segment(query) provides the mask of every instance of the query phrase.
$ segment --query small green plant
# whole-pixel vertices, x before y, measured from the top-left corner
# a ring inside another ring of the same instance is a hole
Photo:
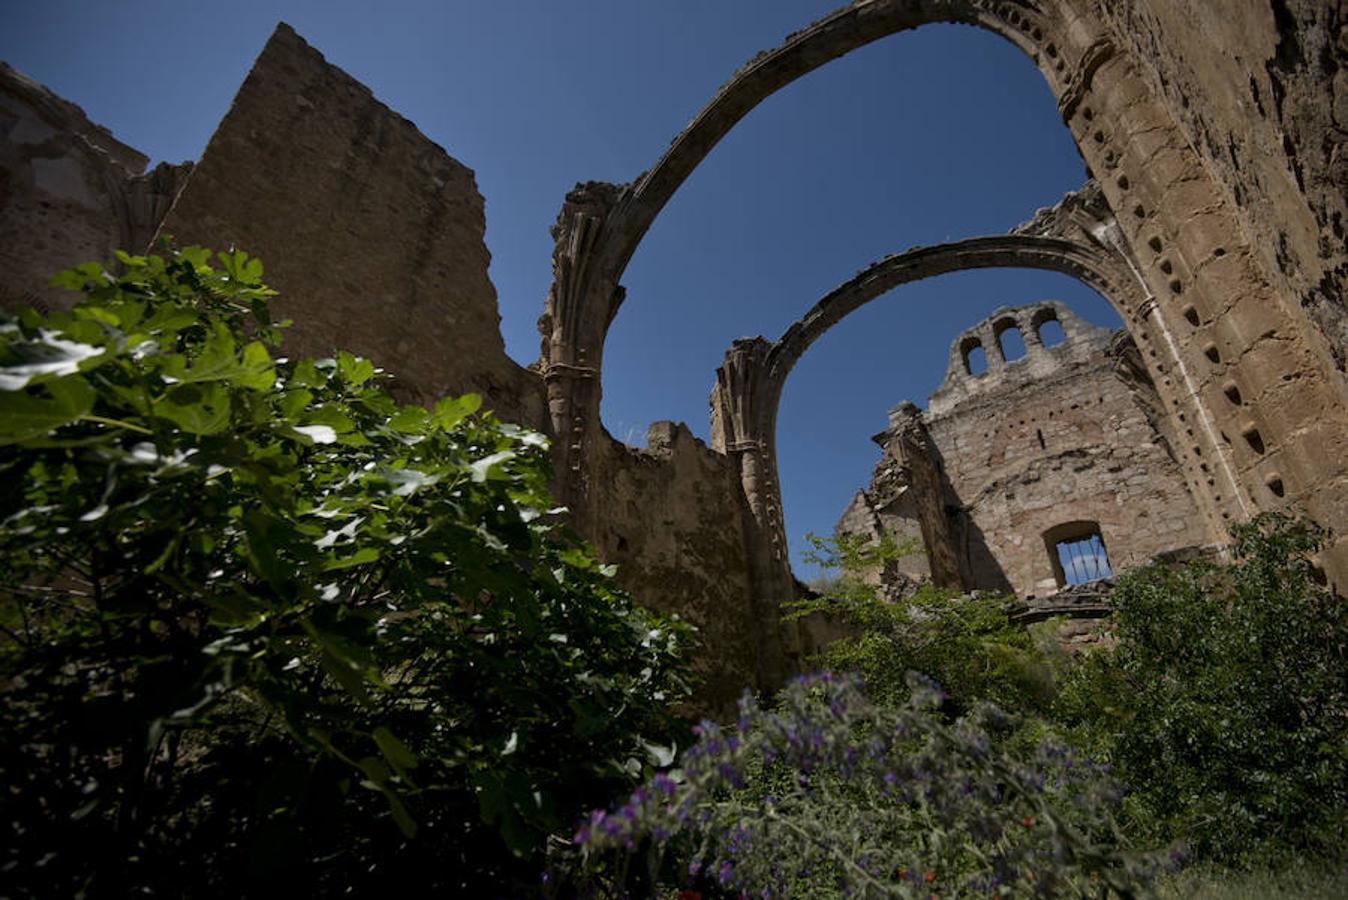
[[[1005,597],[959,596],[927,584],[903,601],[888,601],[876,599],[852,601],[846,612],[863,628],[859,637],[841,639],[827,648],[816,662],[832,670],[855,672],[863,676],[877,701],[898,704],[906,700],[908,690],[904,675],[912,669],[929,675],[947,687],[953,709],[967,709],[980,700],[996,703],[1011,711],[1043,713],[1052,703],[1058,674],[1067,663],[1053,641],[1036,640],[1030,632],[1007,618]]]
[[[614,810],[595,812],[574,836],[595,868],[612,857],[646,863],[646,886],[660,878],[757,897],[1136,896],[1146,890],[1152,864],[1130,851],[1111,819],[1120,793],[1105,769],[1062,745],[1047,742],[1029,751],[1014,749],[1003,740],[1013,726],[995,707],[981,705],[953,724],[938,712],[944,696],[932,681],[909,675],[910,699],[899,708],[869,702],[856,678],[825,673],[798,680],[786,688],[775,711],[765,711],[746,695],[734,731],[703,722],[698,742],[681,757],[679,771],[656,775]],[[608,893],[621,894],[626,880],[621,866],[609,867]]]
[[[815,608],[827,608],[827,601],[867,600],[875,596],[878,576],[899,559],[925,553],[921,539],[918,535],[901,539],[887,531],[875,537],[857,533],[843,532],[831,537],[822,537],[814,533],[806,533],[806,540],[811,545],[802,558],[804,562],[818,568],[821,573],[809,586],[819,595],[814,606],[799,606],[797,614],[805,614]]]
[[[832,539],[808,535],[814,549],[809,559],[832,575],[829,592],[790,604],[788,619],[820,613],[854,626],[859,635],[834,642],[813,663],[824,670],[860,673],[875,701],[902,706],[909,697],[905,673],[918,670],[943,684],[954,708],[968,708],[978,701],[988,701],[1017,712],[1045,713],[1052,701],[1059,672],[1069,663],[1052,640],[1039,638],[1008,618],[1008,598],[985,594],[965,595],[926,583],[908,596],[896,600],[883,597],[871,573],[914,550],[914,541],[900,541],[887,534],[877,541],[860,535],[842,534]]]
[[[341,352],[330,360],[279,360],[261,264],[242,253],[186,248],[164,256],[119,256],[122,275],[88,263],[55,279],[85,295],[71,312],[42,317],[31,311],[0,326],[0,769],[9,837],[2,859],[7,893],[21,896],[254,894],[286,887],[321,894],[378,889],[504,891],[541,859],[545,838],[600,796],[630,781],[673,725],[669,709],[685,695],[684,626],[646,614],[621,593],[588,549],[561,534],[549,496],[545,438],[481,413],[477,396],[446,398],[430,409],[398,405],[379,387],[386,378],[370,362]]]

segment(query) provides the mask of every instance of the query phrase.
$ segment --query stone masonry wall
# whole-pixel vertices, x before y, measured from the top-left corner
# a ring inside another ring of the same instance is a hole
[[[280,292],[276,313],[304,323],[287,338],[287,350],[296,355],[328,356],[338,347],[366,356],[395,374],[401,398],[426,403],[450,393],[480,392],[503,418],[542,428],[546,423],[541,379],[508,359],[501,336],[495,291],[489,279],[483,204],[471,171],[372,96],[370,90],[327,61],[283,23],[267,43],[161,228],[179,242],[248,249],[264,259],[267,281]]]
[[[1342,379],[1348,371],[1348,308],[1342,298],[1348,271],[1348,246],[1344,242],[1348,205],[1348,3],[1336,0],[1104,0],[1100,5],[1121,38],[1144,62],[1148,80],[1212,171],[1225,184],[1241,225],[1264,254],[1266,265],[1287,295],[1298,298],[1322,332],[1321,339]]]
[[[964,589],[1011,590],[1021,596],[1050,594],[1060,588],[1054,566],[1053,529],[1072,523],[1096,522],[1115,571],[1140,565],[1159,553],[1207,544],[1213,539],[1189,493],[1168,440],[1152,421],[1157,402],[1149,382],[1137,379],[1141,364],[1131,340],[1079,320],[1059,303],[1049,302],[998,311],[954,340],[948,376],[932,396],[923,420],[941,485],[904,485],[907,490],[943,491],[950,553],[959,559]],[[889,445],[900,439],[896,427],[877,437],[887,450],[866,495],[893,493]],[[1008,328],[1019,328],[1025,340],[1027,355],[1011,361],[1003,360],[998,337]],[[987,371],[970,375],[964,359],[975,345],[984,347],[989,363]],[[1040,328],[1050,320],[1060,322],[1067,337],[1049,348],[1039,340]]]
[[[755,646],[758,629],[747,600],[753,593],[741,516],[739,473],[731,459],[707,448],[685,425],[659,421],[648,429],[647,448],[638,450],[610,438],[596,469],[601,474],[592,484],[592,505],[603,513],[586,531],[602,558],[619,566],[619,581],[648,607],[666,614],[674,613],[698,627],[701,649],[694,656],[694,668],[703,681],[698,697],[699,706],[728,714],[744,688],[757,683]]]
[[[8,68],[0,70],[0,280],[6,305],[69,306],[75,295],[45,286],[50,273],[77,262],[110,259],[113,248],[144,249],[159,230],[179,243],[243,248],[263,259],[278,316],[295,319],[285,342],[288,355],[329,355],[339,347],[371,358],[394,374],[400,399],[428,403],[448,393],[480,392],[501,418],[551,432],[543,378],[506,357],[484,241],[484,210],[471,173],[282,24],[268,42],[196,166],[165,167],[140,177],[147,159],[86,119],[80,110]],[[696,623],[708,651],[697,655],[696,666],[705,681],[695,703],[703,710],[729,711],[743,687],[758,683],[749,567],[738,471],[732,460],[705,447],[684,427],[653,425],[645,451],[609,439],[596,455],[590,505],[573,517],[572,525],[619,569],[619,580],[642,604]],[[569,470],[560,469],[556,484],[564,491]]]
[[[1090,103],[1083,99],[1068,119],[1093,175],[1101,181],[1155,302],[1125,315],[1162,397],[1182,424],[1180,453],[1200,471],[1191,474],[1190,487],[1227,524],[1269,508],[1308,513],[1334,532],[1322,559],[1329,580],[1342,586],[1348,561],[1348,389],[1344,366],[1348,321],[1343,294],[1348,255],[1344,224],[1348,201],[1343,67],[1348,48],[1342,0],[1060,0],[1076,9],[1074,26],[1100,34],[1099,47],[1114,50],[1093,75]]]
[[[925,545],[918,504],[913,491],[903,484],[888,503],[872,498],[865,490],[858,490],[838,521],[835,532],[862,535],[872,539],[887,533],[901,545],[914,541]],[[932,566],[926,551],[904,556],[894,561],[892,569],[906,580],[917,582],[932,580]],[[876,573],[876,580],[880,578],[881,573]]]
[[[142,250],[192,167],[163,164],[144,174],[148,157],[116,140],[108,130],[89,121],[82,110],[7,65],[0,62],[0,274],[0,305],[12,310],[26,304],[49,310],[69,308],[75,295],[47,284],[51,275],[77,263],[109,260],[115,248]]]

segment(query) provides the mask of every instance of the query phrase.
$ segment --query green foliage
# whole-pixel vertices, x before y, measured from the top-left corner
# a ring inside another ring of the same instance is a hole
[[[44,318],[32,312],[0,326],[0,647],[0,779],[6,786],[6,821],[16,823],[3,860],[7,889],[17,895],[117,894],[212,895],[299,887],[320,894],[389,887],[507,891],[513,873],[540,859],[545,836],[573,820],[586,798],[628,782],[672,725],[667,710],[686,693],[680,652],[688,629],[638,610],[587,550],[557,531],[542,436],[480,414],[477,396],[444,399],[430,409],[397,405],[379,386],[386,379],[369,361],[350,356],[287,363],[271,354],[280,334],[270,319],[260,263],[242,254],[187,248],[165,257],[119,255],[123,275],[89,263],[54,279],[85,294],[73,311]]]
[[[875,577],[887,567],[901,558],[925,553],[920,537],[914,536],[901,540],[886,531],[876,539],[863,534],[843,532],[831,537],[822,537],[814,533],[806,533],[806,540],[812,546],[803,554],[803,562],[817,567],[825,573],[811,585],[820,596],[815,602],[827,605],[827,601],[863,601],[874,598],[876,589]],[[814,609],[807,600],[804,605],[798,606],[796,616],[806,614]]]
[[[1207,900],[1339,900],[1348,895],[1348,865],[1318,860],[1282,859],[1273,867],[1248,870],[1223,868],[1212,865],[1198,865],[1158,879],[1157,895],[1160,900],[1187,900],[1192,897]]]
[[[1232,565],[1151,566],[1123,577],[1114,594],[1116,650],[1101,654],[1073,673],[1058,703],[1057,716],[1097,746],[1111,750],[1120,772],[1136,789],[1132,802],[1138,826],[1163,840],[1185,840],[1199,857],[1230,861],[1292,852],[1332,852],[1343,845],[1348,812],[1348,606],[1317,584],[1310,555],[1320,547],[1324,534],[1315,527],[1276,513],[1234,528]]]
[[[937,712],[944,698],[930,681],[910,675],[910,700],[899,708],[871,703],[855,678],[822,674],[798,680],[785,690],[775,711],[763,711],[746,695],[733,732],[703,722],[698,743],[683,755],[678,772],[657,775],[615,810],[595,813],[576,835],[592,863],[645,848],[651,873],[672,875],[675,882],[758,897],[1137,896],[1145,890],[1152,867],[1144,857],[1131,853],[1113,821],[1119,790],[1102,768],[1059,744],[1045,743],[1027,750],[1006,739],[1015,725],[992,706],[981,705],[953,724]],[[609,893],[620,893],[621,876],[608,882]]]
[[[900,704],[908,697],[904,674],[911,670],[930,675],[948,689],[954,707],[966,709],[978,701],[991,701],[1012,711],[1033,712],[1046,710],[1052,700],[1061,654],[1051,640],[1037,642],[1027,630],[1007,619],[1005,597],[963,597],[928,585],[901,601],[870,600],[853,604],[848,611],[865,630],[857,637],[840,640],[825,650],[818,662],[827,669],[861,673],[877,701]]]
[[[810,561],[836,573],[833,590],[825,597],[814,597],[791,605],[791,618],[819,612],[854,626],[859,635],[834,642],[813,663],[826,670],[860,673],[875,701],[901,706],[908,698],[906,672],[917,671],[936,679],[949,693],[953,707],[967,709],[978,701],[987,701],[1016,712],[1045,712],[1052,702],[1057,674],[1068,662],[1051,638],[1039,639],[1007,617],[1005,597],[978,594],[968,597],[928,584],[901,600],[883,599],[867,574],[912,551],[912,542],[900,542],[887,535],[877,542],[846,534],[830,539],[808,536],[815,549]]]

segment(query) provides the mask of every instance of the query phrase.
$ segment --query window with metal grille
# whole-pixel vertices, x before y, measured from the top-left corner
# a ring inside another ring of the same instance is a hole
[[[1061,576],[1061,582],[1065,585],[1074,585],[1113,576],[1101,534],[1097,531],[1084,537],[1058,541],[1055,548]]]

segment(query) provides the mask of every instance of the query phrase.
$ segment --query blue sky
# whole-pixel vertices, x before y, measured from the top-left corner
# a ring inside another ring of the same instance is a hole
[[[487,236],[508,351],[523,364],[537,356],[536,321],[550,280],[550,226],[568,187],[580,180],[629,181],[645,170],[739,64],[837,6],[841,0],[524,0],[485,2],[152,2],[148,0],[5,0],[0,57],[84,108],[90,117],[156,160],[196,159],[271,30],[281,19],[475,172],[486,202]],[[735,337],[759,334],[774,338],[830,288],[883,255],[917,245],[1004,231],[1081,185],[1085,171],[1045,83],[1025,56],[993,34],[963,26],[932,26],[884,39],[807,76],[766,101],[727,136],[670,202],[635,255],[624,279],[628,294],[605,349],[603,416],[614,436],[639,445],[651,420],[674,419],[707,436],[707,397],[724,350]],[[807,353],[787,384],[779,420],[778,442],[787,529],[798,553],[806,531],[826,533],[879,457],[868,437],[885,426],[887,408],[906,398],[921,404],[943,376],[950,339],[999,305],[1060,298],[1090,321],[1116,328],[1120,320],[1097,294],[1066,276],[1022,270],[987,270],[950,275],[900,288],[844,321]]]

